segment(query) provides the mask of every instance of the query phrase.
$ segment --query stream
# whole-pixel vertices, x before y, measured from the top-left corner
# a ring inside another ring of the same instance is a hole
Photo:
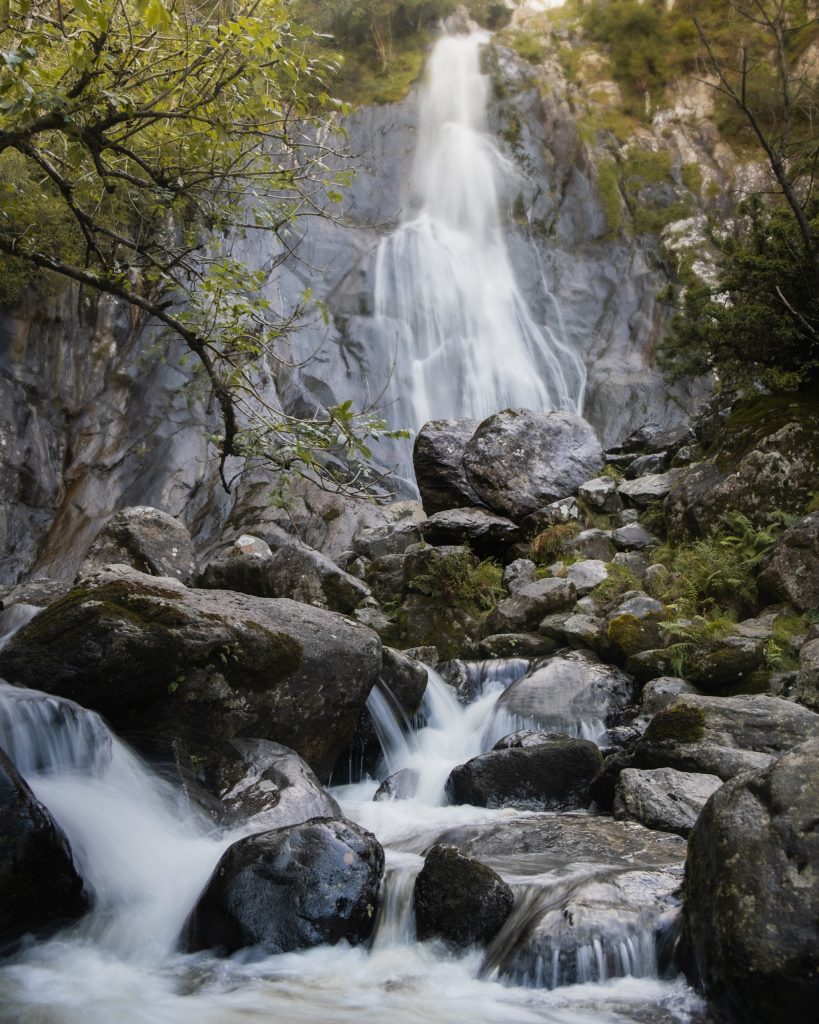
[[[437,942],[416,942],[411,908],[412,886],[425,852],[442,833],[464,830],[477,834],[522,822],[528,830],[604,820],[587,813],[549,814],[444,805],[444,783],[452,767],[491,747],[510,725],[494,713],[499,695],[527,669],[520,660],[475,665],[482,686],[474,702],[462,707],[447,684],[431,670],[418,729],[397,721],[379,688],[368,703],[384,748],[379,778],[406,767],[419,772],[415,799],[372,801],[380,780],[368,779],[332,790],[346,815],[375,833],[385,848],[387,864],[382,905],[370,948],[328,947],[263,958],[247,950],[228,959],[178,953],[179,931],[224,849],[247,831],[218,829],[188,801],[182,789],[157,775],[110,732],[99,716],[60,698],[4,684],[0,687],[0,743],[68,836],[79,870],[95,901],[90,915],[49,940],[24,947],[0,969],[0,1021],[16,1024],[242,1024],[250,1022],[353,1022],[519,1024],[538,1021],[556,1024],[703,1024],[703,1004],[679,976],[660,976],[654,929],[614,936],[603,930],[571,955],[503,972],[493,965],[527,928],[599,864],[574,864],[509,848],[486,859],[516,889],[516,910],[486,956],[475,950],[458,956]],[[37,611],[16,608],[14,622],[5,619],[5,640]],[[576,983],[564,984],[566,970]]]

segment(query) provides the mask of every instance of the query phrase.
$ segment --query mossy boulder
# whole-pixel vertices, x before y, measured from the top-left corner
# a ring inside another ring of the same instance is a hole
[[[190,590],[174,580],[148,576],[126,567],[114,567],[93,574],[24,627],[0,656],[0,673],[9,680],[66,697],[103,714],[115,729],[147,753],[164,755],[175,740],[207,747],[207,738],[253,737],[271,739],[295,749],[319,775],[329,772],[339,752],[350,742],[358,717],[381,668],[381,643],[375,633],[336,614],[287,600],[258,598],[226,591]]]

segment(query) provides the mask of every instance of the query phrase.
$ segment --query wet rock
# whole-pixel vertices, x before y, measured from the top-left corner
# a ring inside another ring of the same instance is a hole
[[[531,658],[543,657],[553,653],[557,645],[554,639],[539,634],[527,633],[505,633],[487,636],[480,641],[478,647],[479,653],[485,658],[508,658],[512,657]]]
[[[519,538],[519,529],[511,520],[494,514],[483,508],[459,508],[446,510],[433,514],[421,527],[424,540],[431,545],[467,544],[480,555],[484,557],[501,553]]]
[[[800,651],[800,664],[796,687],[796,698],[798,702],[814,711],[819,712],[819,638],[804,644]]]
[[[366,941],[372,932],[379,903],[385,854],[374,836],[345,819],[315,819],[301,824],[264,832],[237,841],[224,853],[186,925],[185,946],[188,951],[211,949],[223,955],[252,946],[270,955],[345,941],[354,946]]]
[[[595,529],[589,529],[582,532],[567,542],[567,546],[572,553],[584,556],[585,558],[607,562],[614,558],[615,550],[610,531]]]
[[[426,666],[419,661],[389,647],[384,647],[381,678],[397,701],[407,718],[411,718],[420,708],[426,689],[428,678]]]
[[[419,772],[413,769],[406,768],[400,770],[387,778],[378,788],[373,798],[374,801],[399,800],[407,800],[415,797],[419,779]]]
[[[548,744],[552,739],[560,738],[558,734],[525,729],[514,732],[503,737],[494,744],[492,750],[502,750],[514,748],[526,748]]]
[[[531,723],[554,732],[571,732],[577,730],[579,723],[584,723],[589,729],[602,731],[606,724],[615,724],[616,719],[635,699],[635,681],[620,669],[591,660],[579,653],[554,657],[513,684],[502,695],[497,704],[498,713],[505,712],[514,722]]]
[[[684,694],[672,704],[654,715],[635,751],[635,764],[639,767],[670,767],[685,771],[716,775],[726,781],[742,771],[767,767],[773,759],[799,744],[819,735],[819,715],[790,701],[767,695],[742,695],[727,698]]]
[[[502,514],[519,521],[551,502],[570,496],[603,465],[602,449],[593,428],[581,418],[566,412],[538,413],[527,410],[506,410],[482,421],[464,450],[463,463],[470,483],[485,504]]]
[[[67,580],[52,579],[45,577],[30,580],[11,588],[3,594],[0,600],[0,610],[8,609],[16,605],[27,605],[40,608],[45,607],[66,594],[71,588],[71,583]]]
[[[620,551],[644,551],[660,545],[660,540],[638,523],[630,523],[613,531],[611,535],[615,545]]]
[[[236,541],[205,566],[198,579],[198,586],[208,589],[218,589],[231,590],[261,597],[275,597],[271,576],[272,550],[266,541],[249,535],[241,535]]]
[[[512,747],[483,754],[454,769],[447,780],[446,793],[450,803],[490,807],[510,807],[533,810],[552,810],[588,807],[590,800],[588,786],[602,765],[602,758],[597,747],[589,741],[562,736],[553,736],[532,747]]]
[[[448,509],[483,504],[467,478],[463,463],[464,450],[478,426],[478,421],[467,419],[430,421],[423,426],[416,438],[413,451],[413,465],[425,512],[429,515]]]
[[[195,573],[195,555],[189,531],[180,521],[160,510],[142,505],[123,509],[111,518],[99,534],[87,554],[80,571],[81,577],[108,564],[125,564],[149,575],[174,578],[185,584],[191,583]]]
[[[61,926],[76,920],[89,909],[89,898],[74,865],[68,843],[64,835],[1,749],[0,752],[0,920],[0,949],[4,950],[29,933],[39,935],[55,931]]]
[[[270,596],[290,599],[335,611],[349,614],[363,601],[371,595],[369,587],[359,579],[345,572],[326,556],[304,545],[296,543],[282,547],[273,556],[269,566]]]
[[[569,565],[566,572],[566,577],[575,587],[578,596],[584,596],[590,593],[601,583],[609,577],[605,562],[597,559],[587,559]]]
[[[473,702],[478,695],[478,684],[467,663],[462,660],[455,659],[438,664],[438,671],[444,681],[453,688],[460,704],[468,705]]]
[[[577,599],[577,592],[573,583],[569,580],[557,578],[545,578],[526,585],[511,596],[503,600],[489,613],[484,624],[484,633],[488,635],[506,632],[525,632],[536,629],[541,620],[551,612],[571,607]]]
[[[358,718],[381,667],[381,644],[375,633],[335,614],[292,601],[263,599],[226,591],[190,590],[173,580],[148,576],[125,566],[95,573],[23,628],[0,654],[2,675],[9,680],[63,696],[104,715],[116,731],[153,756],[160,744],[183,737],[204,760],[211,754],[207,738],[262,737],[288,742],[320,776],[327,772],[351,739]]]
[[[353,539],[353,552],[357,555],[372,560],[380,559],[386,556],[403,554],[409,547],[422,542],[421,524],[411,521],[400,521],[393,523],[362,529]]]
[[[767,769],[735,779],[721,788],[706,805],[691,835],[685,882],[685,927],[694,962],[693,976],[716,1006],[734,1021],[752,1021],[759,1024],[807,1024],[815,1020],[819,980],[819,839],[815,821],[819,804],[819,738],[787,753]]]
[[[234,739],[224,744],[224,756],[220,759],[215,789],[232,824],[246,826],[249,830],[264,831],[301,823],[312,818],[342,817],[337,803],[324,789],[316,776],[303,759],[291,749],[275,742],[259,739]]]
[[[759,589],[773,600],[787,601],[799,609],[805,611],[819,608],[819,512],[814,512],[784,532],[762,563],[758,579]]]
[[[424,866],[416,880],[414,892],[414,906],[417,935],[420,941],[432,938],[440,938],[459,946],[486,945],[496,936],[511,913],[514,903],[513,890],[490,868],[473,859],[465,857],[453,846],[437,845],[430,850],[425,859]]]
[[[641,509],[665,499],[682,471],[674,469],[664,473],[643,475],[633,480],[629,480],[621,483],[618,489],[620,496],[633,506]]]
[[[723,784],[719,776],[681,772],[671,768],[644,770],[626,768],[620,774],[616,789],[613,812],[617,820],[634,820],[649,828],[678,834],[684,837],[688,836],[707,800]]]
[[[535,581],[536,575],[536,566],[534,562],[525,558],[518,558],[506,566],[503,573],[503,583],[510,594],[514,594],[527,585]]]
[[[622,502],[617,492],[617,485],[611,477],[603,476],[585,482],[578,488],[578,497],[591,509],[602,514],[612,514],[622,510]]]

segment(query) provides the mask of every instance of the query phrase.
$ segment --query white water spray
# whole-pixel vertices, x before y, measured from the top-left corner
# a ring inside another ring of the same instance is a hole
[[[553,325],[536,323],[515,279],[503,236],[497,178],[519,177],[519,172],[498,152],[485,128],[489,81],[480,71],[480,49],[484,34],[444,36],[433,48],[421,101],[418,147],[413,171],[410,215],[396,232],[380,243],[376,267],[376,313],[395,358],[391,386],[396,421],[416,429],[429,419],[468,417],[482,419],[504,407],[524,407],[540,411],[559,409],[581,412],[586,374],[580,358],[561,338],[559,316]]]

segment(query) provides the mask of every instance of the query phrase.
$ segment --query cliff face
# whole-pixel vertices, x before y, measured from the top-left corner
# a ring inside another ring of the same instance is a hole
[[[93,301],[71,290],[28,302],[0,318],[0,550],[0,582],[11,582],[32,570],[71,577],[102,522],[119,506],[147,503],[182,517],[201,544],[217,537],[230,511],[241,522],[243,493],[229,497],[220,490],[206,436],[210,414],[191,364],[180,362],[181,351],[147,331],[133,330],[127,312],[108,300]],[[504,48],[492,47],[485,60],[494,88],[489,120],[507,160],[503,200],[508,249],[528,304],[539,322],[562,325],[564,339],[583,354],[589,376],[585,413],[608,445],[646,422],[669,426],[693,412],[697,390],[668,388],[653,365],[654,350],[668,320],[655,296],[666,280],[655,234],[635,234],[631,222],[635,204],[674,205],[685,192],[691,214],[701,212],[701,200],[682,181],[682,167],[695,161],[714,169],[711,181],[720,181],[714,139],[685,113],[657,120],[641,139],[619,144],[611,133],[586,131],[579,89],[567,83],[556,61],[548,58],[535,69]],[[416,142],[417,96],[415,90],[401,104],[356,110],[345,122],[347,156],[357,172],[336,218],[306,220],[296,255],[283,262],[270,286],[270,298],[287,311],[306,288],[327,305],[329,322],[317,317],[291,338],[288,363],[274,371],[276,387],[287,412],[310,414],[318,406],[351,398],[359,407],[377,401],[389,381],[393,356],[374,318],[374,258],[380,239],[398,224],[407,202],[408,175]],[[619,212],[613,223],[612,198],[603,191],[600,167],[607,161],[626,161],[633,146],[668,154],[671,180],[645,185],[651,194],[613,197]],[[248,262],[263,266],[276,256],[256,233],[244,243]],[[259,482],[246,489],[258,503]],[[385,450],[380,455],[388,465],[395,453]]]

